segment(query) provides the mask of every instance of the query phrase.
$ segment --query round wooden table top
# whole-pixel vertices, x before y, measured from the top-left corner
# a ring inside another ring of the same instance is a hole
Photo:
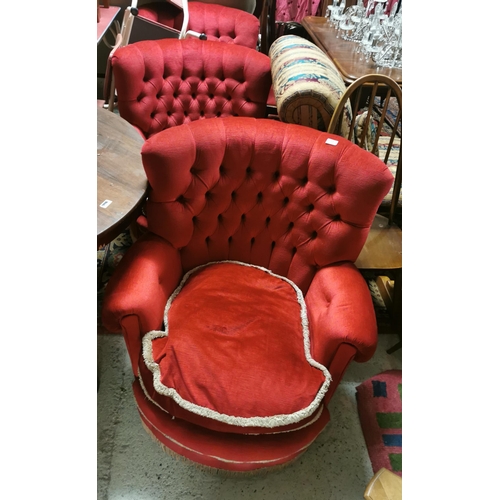
[[[136,129],[121,117],[110,111],[97,107],[97,246],[108,243],[118,236],[138,215],[146,196],[148,184],[142,163],[141,150],[144,140]]]

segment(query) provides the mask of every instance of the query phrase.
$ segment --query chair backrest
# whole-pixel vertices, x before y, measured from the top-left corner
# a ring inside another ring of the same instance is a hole
[[[147,138],[165,129],[200,119],[230,116],[265,117],[268,97],[272,83],[269,57],[255,50],[242,46],[190,38],[181,40],[171,39],[139,42],[117,49],[112,59],[112,65],[120,115],[132,124]]]
[[[143,163],[151,188],[147,203],[148,227],[150,231],[164,238],[180,251],[184,272],[204,263],[230,259],[262,266],[295,282],[305,294],[317,269],[341,261],[355,261],[364,244],[377,209],[392,183],[392,176],[385,164],[373,155],[344,139],[300,125],[288,124],[273,120],[229,117],[216,120],[202,120],[166,130],[155,135],[145,142],[142,152]]]
[[[389,223],[393,222],[397,206],[401,203],[402,155],[402,91],[398,84],[391,78],[380,74],[369,74],[358,79],[349,86],[339,101],[331,119],[328,132],[341,135],[381,158],[389,167],[394,176],[394,185],[389,195],[390,206],[388,215]],[[352,119],[347,133],[341,134],[343,112],[344,108],[349,102],[352,110]]]

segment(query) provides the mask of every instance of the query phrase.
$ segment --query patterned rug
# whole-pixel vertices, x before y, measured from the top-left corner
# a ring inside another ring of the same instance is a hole
[[[109,244],[103,246],[97,250],[97,324],[99,333],[108,333],[104,329],[101,322],[101,314],[102,302],[106,285],[114,270],[132,243],[132,238],[128,229],[127,229]],[[390,329],[390,316],[376,283],[376,276],[367,274],[365,277],[370,290],[377,319],[379,333],[387,333]]]
[[[383,467],[402,477],[402,370],[389,370],[369,379],[361,384],[356,389],[356,394],[360,421],[374,473]]]

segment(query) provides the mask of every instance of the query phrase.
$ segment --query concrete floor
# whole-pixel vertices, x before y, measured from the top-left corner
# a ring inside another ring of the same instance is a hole
[[[310,448],[296,461],[277,471],[244,476],[217,474],[198,467],[192,463],[164,452],[143,429],[134,401],[131,384],[133,377],[123,338],[119,335],[99,333],[98,338],[98,364],[100,372],[100,385],[97,396],[98,454],[98,500],[185,500],[189,499],[230,500],[262,499],[277,500],[313,499],[318,500],[362,500],[364,490],[373,473],[360,425],[355,396],[355,387],[365,380],[386,370],[402,368],[402,350],[389,355],[385,351],[399,340],[392,334],[380,334],[378,349],[373,359],[363,365],[352,362],[329,404],[331,421]]]

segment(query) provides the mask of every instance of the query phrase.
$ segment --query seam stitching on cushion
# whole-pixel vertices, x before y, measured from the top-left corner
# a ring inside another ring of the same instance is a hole
[[[266,435],[271,435],[280,434],[298,431],[307,427],[311,425],[317,421],[321,416],[324,409],[324,405],[321,405],[316,416],[305,424],[297,428],[279,431],[266,433]],[[170,413],[151,397],[143,381],[141,373],[139,368],[138,373],[138,379],[141,387],[143,391],[145,397],[153,404],[168,415],[173,419],[177,418]],[[262,435],[262,433],[243,433],[243,435]]]

